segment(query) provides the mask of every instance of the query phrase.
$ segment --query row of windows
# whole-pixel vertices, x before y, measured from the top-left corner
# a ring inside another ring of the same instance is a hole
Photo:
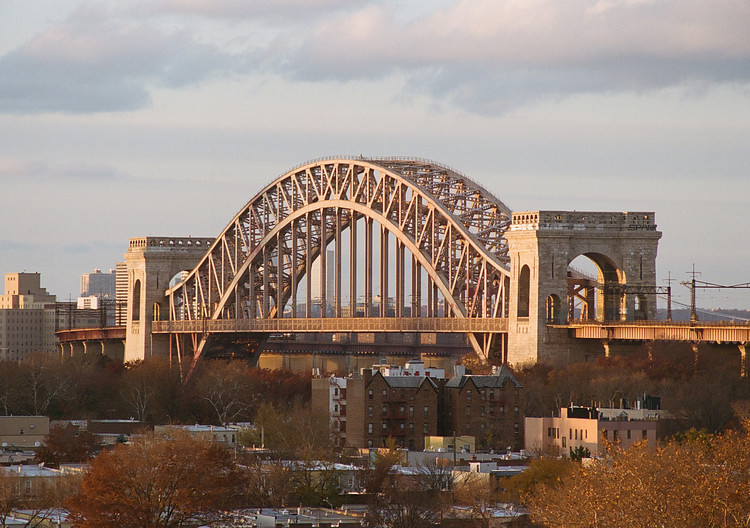
[[[424,422],[423,427],[423,432],[425,435],[429,434],[429,423]],[[374,423],[370,422],[368,425],[368,434],[374,434]],[[409,423],[408,428],[410,434],[414,434],[414,423]],[[386,431],[388,427],[387,426],[387,422],[383,421],[381,425],[382,431]],[[399,427],[400,431],[405,432],[405,424],[400,422]]]
[[[464,426],[464,434],[471,434],[472,432],[471,424],[467,422]],[[520,427],[519,423],[514,423],[514,434],[519,436],[520,432]],[[484,432],[485,428],[485,423],[481,423],[479,424],[481,432]]]
[[[620,431],[614,428],[613,433],[613,441],[619,441],[620,437]],[[632,438],[632,433],[631,429],[626,429],[626,438],[631,441]],[[641,440],[647,440],[647,430],[641,430]],[[608,430],[603,428],[603,437],[608,440]]]
[[[485,400],[487,396],[487,393],[485,389],[481,389],[480,392],[480,396],[482,400]],[[489,399],[495,399],[495,390],[490,388],[489,393]],[[499,390],[498,397],[504,396],[505,387],[500,387]],[[472,390],[468,390],[466,393],[467,400],[472,400]],[[518,390],[514,390],[514,396],[516,400],[519,398],[519,394]]]
[[[429,406],[423,406],[423,416],[428,419],[429,416]],[[414,418],[415,413],[414,411],[414,407],[410,405],[409,410],[409,418]],[[373,407],[368,405],[368,417],[373,417],[374,415]],[[405,406],[399,406],[399,412],[401,416],[405,416]],[[382,415],[388,414],[388,409],[386,405],[383,405],[381,411]]]
[[[381,391],[381,397],[385,400],[388,396],[388,392],[386,388]],[[373,389],[368,389],[368,400],[372,400],[374,396]],[[430,393],[426,391],[422,394],[424,398],[429,398]],[[392,389],[392,397],[396,397],[397,393],[396,389]],[[409,399],[413,400],[414,397],[412,392]],[[403,396],[402,392],[397,394],[400,396]]]

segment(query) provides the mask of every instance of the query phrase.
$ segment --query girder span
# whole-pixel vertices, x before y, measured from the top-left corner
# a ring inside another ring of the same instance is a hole
[[[265,319],[297,316],[299,285],[305,280],[305,317],[310,317],[313,304],[311,269],[314,261],[321,260],[321,317],[327,316],[326,281],[335,281],[332,316],[343,317],[342,297],[349,293],[348,316],[355,316],[359,311],[357,277],[364,277],[362,316],[371,316],[375,305],[373,267],[374,223],[380,227],[379,317],[419,317],[422,313],[423,286],[427,294],[427,315],[466,318],[506,317],[509,274],[507,246],[504,234],[510,222],[510,210],[485,190],[451,169],[421,160],[395,158],[379,159],[356,159],[334,158],[304,164],[276,179],[253,198],[233,218],[188,277],[168,291],[171,320]],[[480,355],[486,358],[493,339],[468,333],[469,340]],[[348,230],[348,285],[345,291],[342,279],[342,243]],[[389,289],[389,251],[395,246],[395,294]],[[325,264],[330,245],[334,246],[334,277],[326,277]],[[202,336],[193,353],[193,363],[198,360],[207,338]],[[405,283],[411,283],[411,310],[406,307]],[[390,297],[395,301],[393,313],[389,312]],[[364,266],[358,248],[364,245]],[[410,267],[405,259],[406,250],[411,256]],[[407,277],[406,268],[411,268],[411,278]]]

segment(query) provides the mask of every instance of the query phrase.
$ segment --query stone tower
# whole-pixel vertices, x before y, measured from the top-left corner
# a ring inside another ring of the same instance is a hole
[[[181,271],[191,270],[207,252],[213,240],[212,238],[141,237],[130,239],[128,251],[125,255],[128,282],[125,355],[124,361],[144,360],[156,355],[168,355],[168,335],[152,335],[152,321],[168,319],[169,313],[168,299],[164,295],[172,280],[179,281]]]
[[[653,212],[600,212],[533,211],[513,213],[511,225],[505,235],[508,242],[511,268],[508,338],[508,363],[515,364],[540,362],[561,366],[602,354],[601,344],[571,339],[564,325],[570,319],[579,318],[603,321],[654,319],[656,307],[655,291],[657,245],[662,234],[656,230]],[[588,278],[567,267],[579,255],[587,256],[596,266],[599,276]],[[575,297],[582,300],[584,306],[576,312],[571,309]]]

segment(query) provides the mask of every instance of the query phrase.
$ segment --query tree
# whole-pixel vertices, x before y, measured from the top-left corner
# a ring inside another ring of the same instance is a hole
[[[87,431],[82,431],[70,424],[66,426],[54,426],[44,440],[42,444],[37,450],[35,460],[51,467],[58,467],[62,463],[81,463],[86,462],[101,449],[101,442],[97,436]]]
[[[545,484],[531,490],[526,499],[534,520],[548,526],[585,527],[657,527],[661,528],[750,527],[750,437],[745,433],[729,432],[722,435],[697,435],[668,443],[654,450],[641,443],[624,451],[613,450],[610,457],[585,466],[574,464],[572,470],[553,485]]]
[[[239,418],[250,419],[249,413],[254,403],[254,399],[250,389],[249,374],[249,369],[245,361],[213,361],[202,370],[196,381],[196,389],[199,395],[208,405],[213,412],[216,420],[222,425],[235,421]]]
[[[572,461],[581,462],[585,458],[591,458],[591,453],[589,448],[578,445],[575,449],[571,447],[569,450],[569,457]]]
[[[83,478],[81,491],[68,502],[73,521],[81,528],[116,526],[123,528],[151,527],[174,528],[197,522],[210,526],[222,520],[221,512],[231,508],[241,494],[242,474],[234,463],[231,452],[216,444],[197,440],[180,433],[170,433],[171,437],[151,434],[140,436],[132,445],[120,445],[109,451],[105,451],[92,460],[90,468]]]
[[[401,463],[403,455],[395,446],[395,441],[389,437],[386,448],[376,453],[365,483],[366,489],[371,498],[368,510],[369,525],[378,528],[425,528],[434,525],[439,519],[442,504],[440,494],[423,488],[423,474],[418,471],[416,475],[401,475],[397,468]]]
[[[80,476],[75,474],[62,474],[48,478],[35,477],[31,487],[27,488],[25,484],[25,478],[12,468],[0,468],[0,526],[7,526],[7,520],[19,510],[23,510],[26,522],[24,526],[33,527],[42,525],[42,512],[49,508],[59,506],[69,497],[78,492],[80,485]],[[16,521],[20,522],[20,518],[16,517]]]
[[[268,403],[263,403],[259,408],[255,419],[256,435],[262,433],[265,446],[272,449],[281,456],[285,456],[313,460],[323,460],[331,458],[335,444],[331,439],[328,416],[322,413],[313,412],[309,407],[298,404],[287,409],[276,407]],[[261,444],[260,437],[254,440],[246,439],[257,446]]]

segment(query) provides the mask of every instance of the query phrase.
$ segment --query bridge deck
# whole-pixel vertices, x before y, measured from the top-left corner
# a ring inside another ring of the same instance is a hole
[[[447,333],[507,333],[507,318],[480,318],[470,319],[448,318],[283,318],[282,319],[175,321],[153,321],[152,326],[152,333],[232,333],[236,332],[279,333],[299,333],[380,332],[424,332]]]
[[[698,322],[680,322],[650,321],[626,322],[586,322],[581,321],[570,323],[566,325],[555,325],[556,328],[566,328],[570,330],[573,337],[587,339],[650,341],[654,340],[729,343],[743,344],[750,342],[750,323]]]

